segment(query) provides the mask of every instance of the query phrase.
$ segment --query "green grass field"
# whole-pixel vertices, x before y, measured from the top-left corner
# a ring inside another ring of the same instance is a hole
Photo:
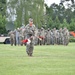
[[[27,47],[23,46],[13,46],[0,44],[0,75],[75,75],[75,43],[71,43],[67,46],[60,46],[62,45],[58,46],[59,45],[51,46],[53,45],[49,46],[35,46],[33,57],[31,57],[27,56],[25,49]]]

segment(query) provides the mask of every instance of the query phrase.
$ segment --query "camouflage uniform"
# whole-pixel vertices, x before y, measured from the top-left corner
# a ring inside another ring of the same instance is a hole
[[[19,38],[21,47],[23,45],[22,40],[24,40],[24,29],[22,28],[20,28],[19,33]]]
[[[50,29],[48,29],[46,34],[47,42],[47,43],[45,44],[50,45],[50,33],[51,33]]]
[[[54,45],[54,39],[53,28],[50,33],[50,44]]]
[[[64,28],[63,31],[63,37],[64,35],[63,43],[64,45],[68,45],[69,41],[69,32],[67,28]]]
[[[59,46],[59,30],[57,30],[57,35],[56,33],[57,37],[57,43]]]
[[[14,30],[15,33],[16,45],[20,45],[20,41],[19,34],[19,28],[18,28]]]
[[[57,44],[57,31],[55,27],[53,30],[54,40],[54,44]]]
[[[31,27],[30,24],[27,24],[25,28],[26,35],[26,39],[30,39],[31,41],[31,43],[30,44],[26,44],[26,51],[29,56],[32,56],[34,47],[34,40],[32,36],[36,35],[35,34],[35,25],[33,23]],[[29,21],[33,21],[33,19],[29,19]],[[31,37],[32,37],[32,38],[31,39]]]
[[[37,27],[35,31],[34,43],[36,45],[38,45],[38,37],[39,35]]]
[[[63,43],[63,37],[62,28],[60,28],[59,31],[59,44],[62,45]]]
[[[15,36],[13,31],[11,31],[7,34],[10,36],[10,42],[11,46],[15,45]]]
[[[40,45],[44,45],[45,43],[45,32],[44,28],[41,28],[39,35],[40,34],[39,36],[43,38],[40,40]]]
[[[66,34],[67,32],[67,40],[66,45],[70,44],[69,43],[69,39],[70,37],[68,29],[67,28]]]

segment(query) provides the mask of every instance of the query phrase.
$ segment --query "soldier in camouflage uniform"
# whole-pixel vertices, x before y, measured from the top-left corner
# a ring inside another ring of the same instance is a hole
[[[43,27],[42,26],[40,31],[39,35],[40,33],[39,37],[41,38],[40,41],[40,45],[44,45],[45,43],[45,31]]]
[[[50,36],[51,30],[48,28],[46,35],[47,40],[46,44],[49,45],[50,45]]]
[[[33,23],[33,19],[31,17],[29,20],[29,24],[26,25],[25,29],[26,35],[26,39],[30,39],[31,43],[30,41],[30,44],[26,44],[26,51],[28,55],[28,56],[32,56],[34,47],[34,41],[33,36],[35,36],[35,30],[36,28],[34,24]]]
[[[63,45],[63,35],[62,28],[60,28],[59,31],[59,44],[62,45]]]
[[[69,43],[69,41],[70,35],[68,30],[67,28],[66,34],[67,32],[67,38],[66,45],[70,44]]]
[[[19,31],[19,35],[20,45],[22,46],[23,45],[22,40],[24,40],[24,28],[20,28]]]
[[[38,39],[39,33],[37,27],[35,31],[34,43],[36,45],[38,45],[38,41],[39,37]]]
[[[64,36],[63,41],[63,45],[68,45],[69,41],[69,32],[67,28],[65,27],[63,30],[63,38]]]
[[[54,44],[57,44],[57,31],[55,27],[53,30],[54,40]]]
[[[11,46],[15,45],[15,38],[14,31],[11,31],[7,34],[10,36],[10,42]]]
[[[53,45],[54,45],[54,38],[53,29],[51,29],[50,36],[50,44]]]
[[[59,30],[57,30],[57,35],[56,33],[57,37],[57,43],[59,46]]]

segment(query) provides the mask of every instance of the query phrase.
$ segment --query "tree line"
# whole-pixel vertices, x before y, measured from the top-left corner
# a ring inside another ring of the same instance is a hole
[[[0,34],[3,33],[7,32],[6,31],[5,27],[6,21],[6,0],[0,0]]]
[[[54,27],[58,29],[62,27],[63,29],[63,27],[67,27],[70,31],[75,31],[75,5],[74,0],[71,0],[72,3],[73,4],[69,4],[68,1],[71,1],[69,0],[60,0],[62,1],[58,4],[53,3],[49,8],[45,3],[46,11],[46,26],[51,28],[55,28]],[[66,6],[64,4],[66,1],[67,3]],[[65,7],[67,6],[67,8]]]
[[[41,28],[42,25],[44,28],[48,28],[53,29],[51,28],[56,28],[58,29],[62,27],[63,29],[63,27],[67,27],[70,31],[75,31],[75,5],[74,0],[60,0],[60,3],[58,4],[53,3],[50,7],[48,6],[46,6],[48,5],[44,3],[44,0],[0,0],[0,34],[5,33],[6,33],[6,26],[8,22],[13,22],[15,26],[15,28],[20,27],[23,25],[26,25],[28,22],[28,20],[30,17],[34,19],[34,25],[35,23],[36,27]],[[66,1],[67,3],[67,9],[64,4]],[[72,3],[73,4],[69,4],[68,1],[71,1]]]

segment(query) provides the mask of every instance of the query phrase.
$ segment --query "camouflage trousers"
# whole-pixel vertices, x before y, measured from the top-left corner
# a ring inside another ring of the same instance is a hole
[[[10,42],[11,46],[15,45],[15,39],[11,38],[10,37]]]
[[[27,44],[26,42],[26,51],[28,55],[28,56],[32,56],[34,47],[34,40],[32,39],[30,43],[31,44]],[[29,38],[33,35],[29,34],[31,35],[27,35],[27,38]]]
[[[32,56],[34,47],[34,45],[30,43],[31,44],[26,44],[26,51],[28,55],[28,56]]]

